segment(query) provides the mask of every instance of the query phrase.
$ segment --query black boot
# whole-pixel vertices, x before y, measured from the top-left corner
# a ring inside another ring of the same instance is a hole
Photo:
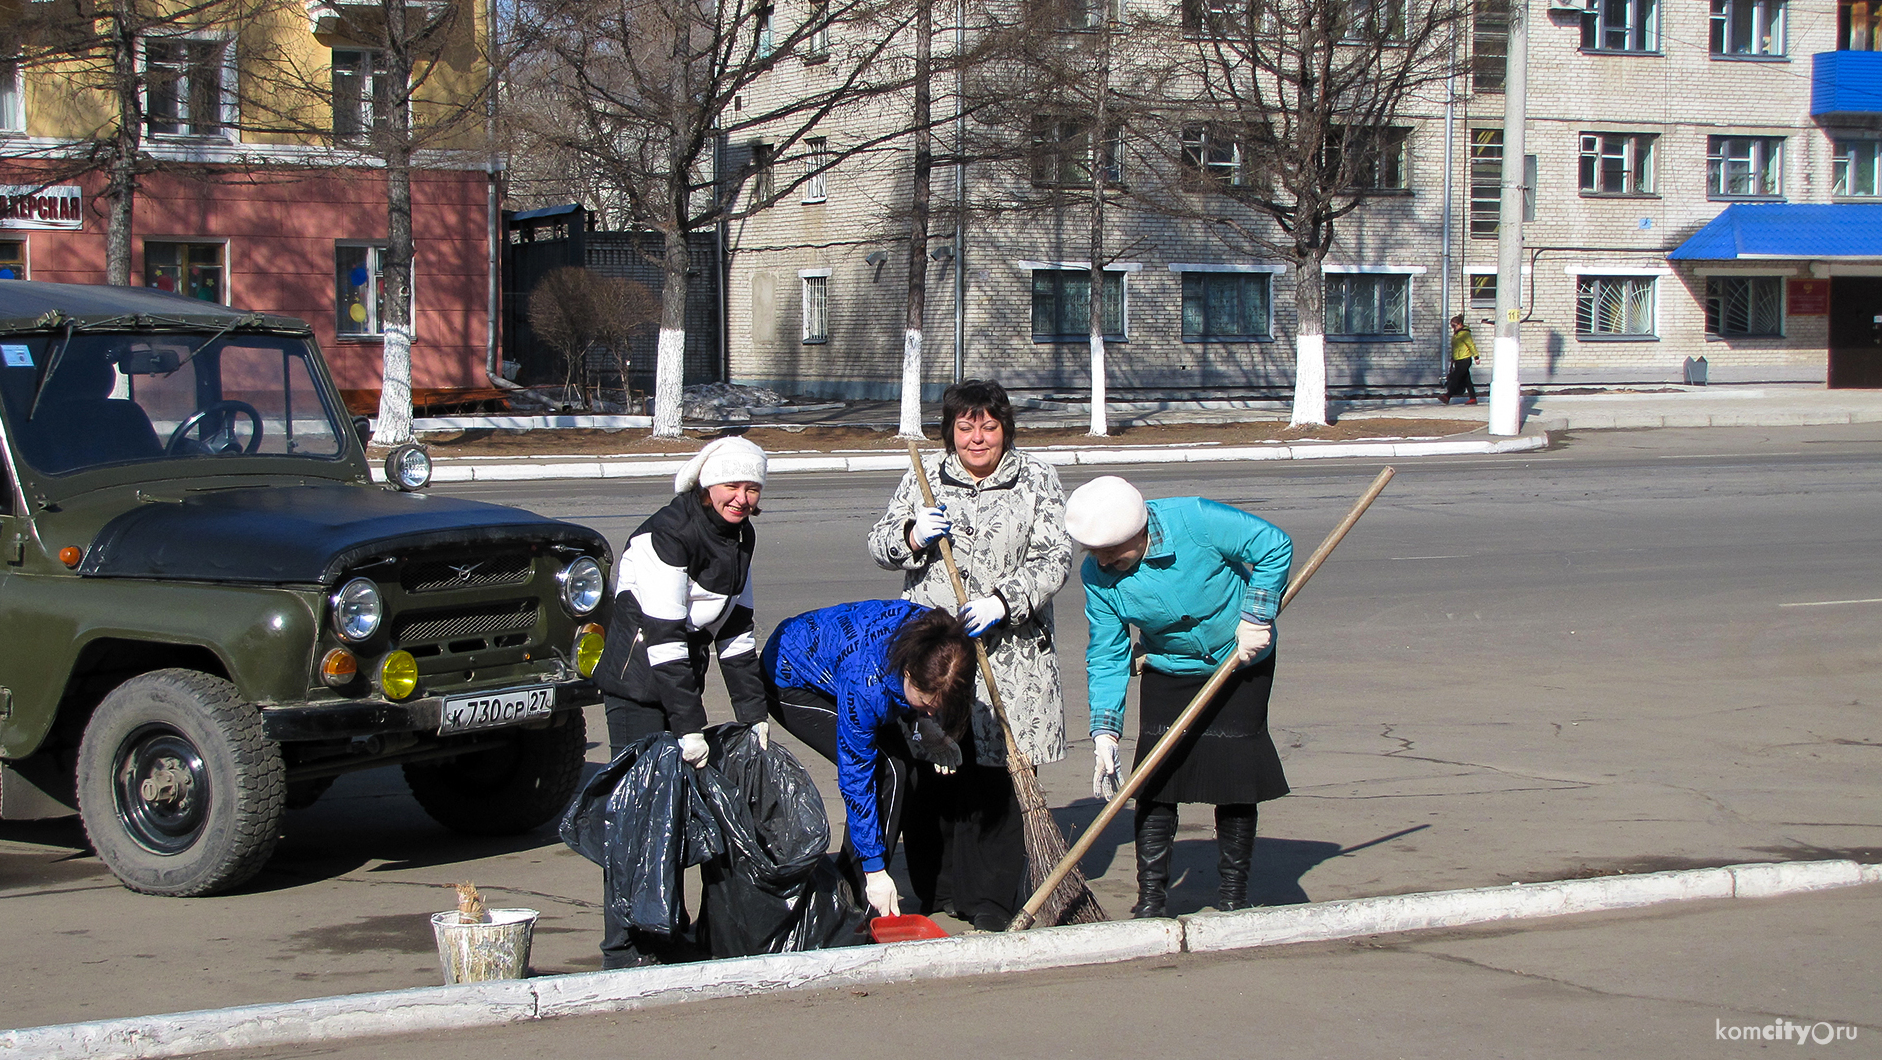
[[[1220,806],[1216,807],[1216,823],[1219,854],[1219,890],[1217,909],[1224,911],[1248,908],[1247,889],[1253,855],[1257,820],[1255,808],[1252,804]]]
[[[1139,899],[1130,911],[1133,918],[1166,917],[1167,891],[1172,848],[1177,825],[1176,805],[1172,804],[1139,802],[1135,817],[1135,843]]]

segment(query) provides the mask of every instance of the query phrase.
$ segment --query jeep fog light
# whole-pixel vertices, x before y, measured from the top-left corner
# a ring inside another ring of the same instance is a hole
[[[333,617],[336,631],[343,639],[356,642],[365,640],[378,630],[382,616],[382,601],[376,585],[370,578],[353,578],[345,584],[332,596]]]
[[[327,652],[321,662],[320,670],[322,682],[330,687],[339,688],[351,683],[358,674],[358,661],[351,651],[341,648],[336,648]]]
[[[583,556],[573,561],[558,574],[563,602],[575,616],[582,616],[591,613],[598,607],[603,595],[605,579],[600,566],[592,557]]]
[[[425,488],[432,476],[432,463],[424,448],[408,443],[395,448],[387,455],[384,465],[387,480],[399,490],[409,492]]]
[[[408,652],[400,650],[389,653],[380,663],[379,683],[382,691],[389,699],[402,700],[413,694],[418,684],[418,668],[414,656]]]
[[[590,677],[597,666],[605,646],[605,635],[601,626],[594,623],[582,625],[577,631],[573,652],[577,673],[584,678]]]

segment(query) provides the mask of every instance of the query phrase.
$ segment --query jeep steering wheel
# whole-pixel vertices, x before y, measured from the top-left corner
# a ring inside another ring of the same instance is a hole
[[[258,450],[263,434],[262,417],[254,406],[238,400],[224,400],[215,402],[183,420],[173,432],[164,447],[164,455],[172,457],[182,455],[190,446],[209,454],[235,453],[252,454]],[[232,413],[239,413],[250,419],[253,430],[245,445],[238,443],[232,429]],[[212,416],[219,417],[216,430],[206,439],[199,441],[187,437],[189,431],[208,420]]]

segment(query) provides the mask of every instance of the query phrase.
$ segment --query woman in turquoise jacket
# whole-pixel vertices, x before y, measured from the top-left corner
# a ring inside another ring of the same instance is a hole
[[[1266,722],[1276,654],[1273,625],[1293,559],[1288,534],[1257,516],[1196,496],[1149,501],[1121,477],[1104,476],[1078,488],[1067,502],[1066,523],[1070,536],[1090,551],[1081,568],[1089,630],[1087,685],[1095,753],[1094,794],[1107,798],[1119,785],[1118,750],[1133,652],[1128,628],[1137,627],[1143,657],[1136,759],[1140,762],[1224,660],[1234,657],[1239,667],[1181,743],[1137,793],[1135,828],[1139,897],[1133,917],[1166,915],[1169,862],[1180,802],[1215,805],[1220,882],[1217,909],[1245,908],[1258,803],[1286,795],[1289,789]]]

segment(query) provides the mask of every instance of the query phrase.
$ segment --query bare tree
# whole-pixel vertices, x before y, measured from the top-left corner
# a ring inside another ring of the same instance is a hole
[[[565,391],[575,391],[581,404],[592,404],[584,390],[587,382],[586,364],[590,351],[598,347],[608,350],[620,375],[625,403],[630,339],[636,331],[658,320],[658,300],[642,285],[623,278],[603,275],[579,266],[568,266],[548,272],[530,293],[527,312],[533,332],[564,356]],[[599,389],[592,403],[599,405]]]
[[[846,105],[907,88],[907,69],[879,61],[908,22],[870,0],[811,0],[801,12],[782,12],[769,0],[524,0],[519,16],[540,30],[545,62],[536,92],[556,102],[557,125],[530,129],[533,139],[588,157],[625,206],[630,223],[658,234],[665,243],[654,408],[654,436],[677,436],[680,426],[690,235],[773,204],[810,182],[821,182],[838,162],[897,140],[900,122],[842,143],[819,125],[844,128],[837,119]],[[786,57],[819,64],[821,75],[782,90],[766,81]],[[723,145],[762,136],[766,144],[733,165]],[[846,31],[867,24],[869,32]]]
[[[1293,266],[1297,315],[1296,373],[1291,421],[1297,425],[1326,423],[1325,323],[1327,290],[1322,267],[1340,221],[1382,191],[1402,185],[1407,120],[1416,106],[1452,74],[1457,60],[1453,40],[1469,10],[1464,0],[1184,0],[1183,25],[1168,37],[1186,41],[1182,66],[1187,92],[1166,102],[1160,143],[1184,178],[1174,190],[1204,189],[1205,196],[1160,194],[1156,209],[1211,226],[1233,250],[1277,256]],[[1224,208],[1224,198],[1244,208]]]

